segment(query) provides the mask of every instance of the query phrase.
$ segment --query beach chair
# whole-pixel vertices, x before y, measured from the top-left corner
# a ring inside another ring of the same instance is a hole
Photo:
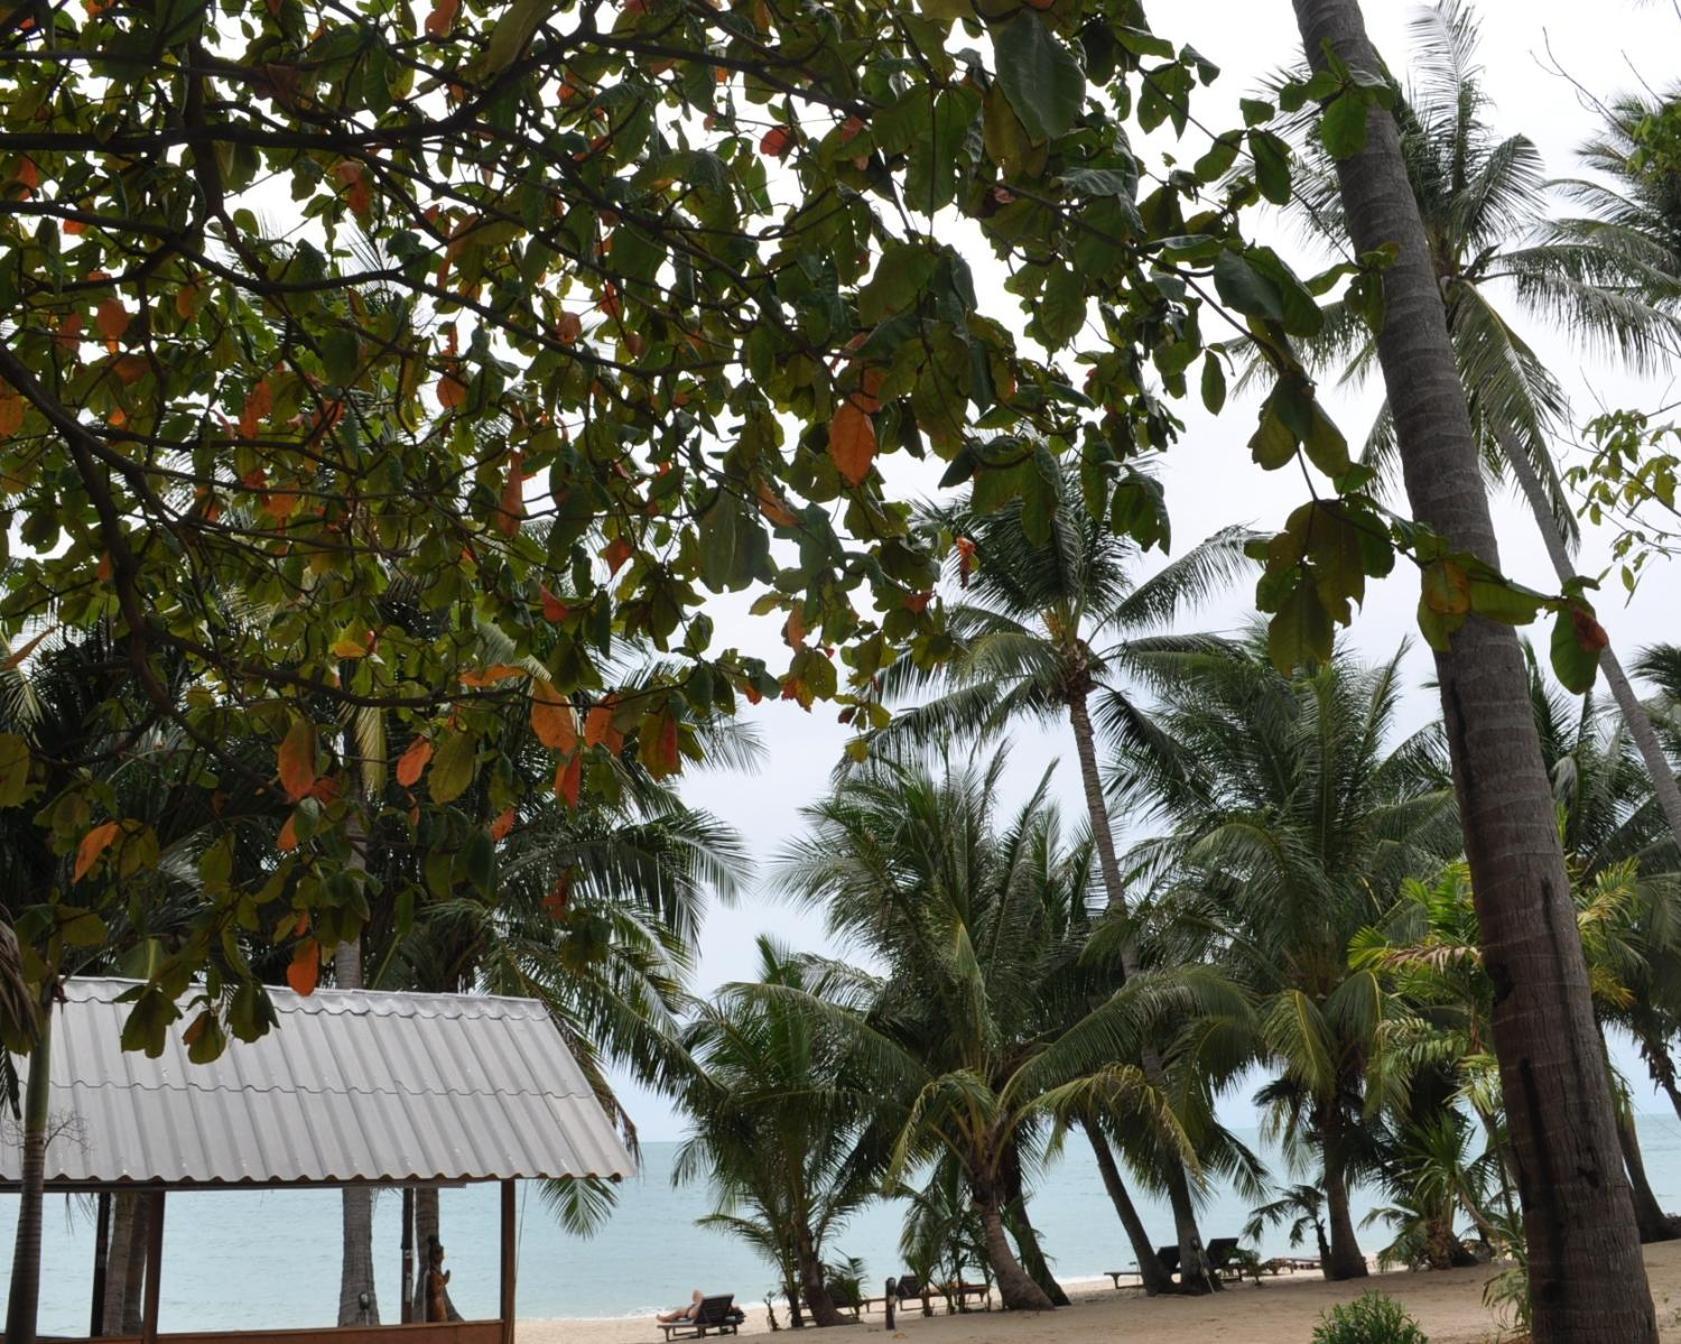
[[[1229,1280],[1241,1277],[1241,1267],[1232,1265],[1233,1258],[1238,1249],[1239,1238],[1213,1238],[1204,1249],[1210,1271],[1223,1280]]]
[[[1177,1244],[1157,1248],[1157,1257],[1164,1271],[1170,1279],[1178,1272],[1180,1265],[1180,1250]]]
[[[745,1320],[745,1313],[734,1305],[733,1294],[704,1297],[690,1319],[659,1324],[667,1341],[676,1338],[701,1338],[712,1332],[733,1335],[738,1333],[738,1328]]]

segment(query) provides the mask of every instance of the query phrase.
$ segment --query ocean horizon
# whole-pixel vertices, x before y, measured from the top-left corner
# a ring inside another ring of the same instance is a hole
[[[519,1276],[518,1312],[520,1319],[600,1319],[642,1316],[687,1301],[692,1289],[731,1293],[748,1306],[777,1291],[775,1271],[751,1248],[718,1230],[695,1226],[713,1205],[705,1184],[671,1187],[676,1142],[645,1143],[641,1172],[620,1185],[618,1205],[594,1237],[564,1232],[532,1183],[521,1183],[518,1205]],[[167,1204],[160,1314],[162,1331],[324,1327],[336,1321],[340,1252],[340,1204],[336,1189],[174,1193]],[[1087,1148],[1072,1141],[1043,1171],[1029,1208],[1055,1273],[1069,1282],[1094,1279],[1132,1264],[1133,1255]],[[49,1194],[46,1206],[40,1327],[42,1335],[85,1335],[88,1323],[94,1236],[93,1199]],[[467,1318],[495,1315],[498,1287],[498,1191],[494,1184],[442,1190],[441,1224],[453,1299]],[[880,1201],[857,1213],[829,1243],[829,1258],[861,1258],[871,1292],[902,1270],[897,1251],[903,1208],[899,1201]],[[1637,1117],[1648,1175],[1662,1205],[1681,1212],[1681,1123],[1673,1114],[1651,1113]],[[382,1320],[397,1319],[396,1287],[400,1271],[400,1194],[380,1191],[375,1204],[376,1285]],[[1215,1188],[1204,1203],[1199,1221],[1205,1238],[1240,1235],[1250,1205],[1228,1188]],[[1172,1239],[1172,1217],[1163,1202],[1139,1199],[1143,1218],[1158,1244]],[[18,1197],[0,1195],[0,1249],[9,1259]],[[1361,1229],[1361,1248],[1374,1255],[1390,1238],[1381,1225]],[[1381,1200],[1381,1192],[1363,1187],[1354,1193],[1357,1223]],[[1290,1254],[1286,1233],[1278,1228],[1258,1246],[1265,1255]],[[1276,1152],[1262,1152],[1282,1181],[1284,1168]],[[1255,1132],[1238,1135],[1259,1148]]]

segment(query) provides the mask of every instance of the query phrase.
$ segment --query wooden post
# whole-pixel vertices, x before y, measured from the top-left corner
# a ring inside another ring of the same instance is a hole
[[[147,1254],[141,1340],[145,1344],[155,1344],[158,1336],[165,1201],[165,1191],[160,1189],[150,1193],[148,1197]]]
[[[885,1330],[890,1333],[895,1330],[896,1303],[898,1287],[898,1282],[896,1278],[887,1278],[884,1287]]]
[[[98,1338],[102,1333],[109,1257],[112,1209],[112,1197],[110,1191],[100,1191],[97,1197],[96,1237],[92,1283],[89,1338]]]
[[[512,1178],[502,1181],[501,1194],[501,1275],[500,1313],[502,1344],[513,1344],[517,1306],[517,1254],[516,1183]]]
[[[400,1301],[400,1322],[406,1324],[414,1320],[414,1258],[415,1196],[413,1186],[404,1186],[401,1193],[402,1221],[402,1233],[401,1238],[402,1260]]]

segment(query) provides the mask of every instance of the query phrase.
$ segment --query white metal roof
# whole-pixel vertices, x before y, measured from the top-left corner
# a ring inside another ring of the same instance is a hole
[[[151,1185],[185,1186],[377,1183],[418,1184],[527,1177],[618,1177],[634,1171],[630,1156],[543,1006],[536,1001],[493,997],[321,990],[306,998],[281,988],[270,990],[279,1023],[255,1043],[231,1042],[218,1061],[193,1065],[180,1036],[191,1015],[174,1024],[159,1059],[120,1049],[120,1031],[130,1005],[116,1000],[136,982],[88,978],[69,982],[53,1028],[48,1186]],[[16,1124],[0,1124],[0,1186],[16,1186],[20,1164]]]

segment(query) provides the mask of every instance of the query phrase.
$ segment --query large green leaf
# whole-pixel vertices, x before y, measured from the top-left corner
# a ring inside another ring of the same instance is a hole
[[[1084,102],[1085,78],[1078,61],[1038,14],[1025,8],[996,32],[995,45],[998,81],[1025,128],[1037,140],[1051,140],[1067,134],[1072,128]]]

